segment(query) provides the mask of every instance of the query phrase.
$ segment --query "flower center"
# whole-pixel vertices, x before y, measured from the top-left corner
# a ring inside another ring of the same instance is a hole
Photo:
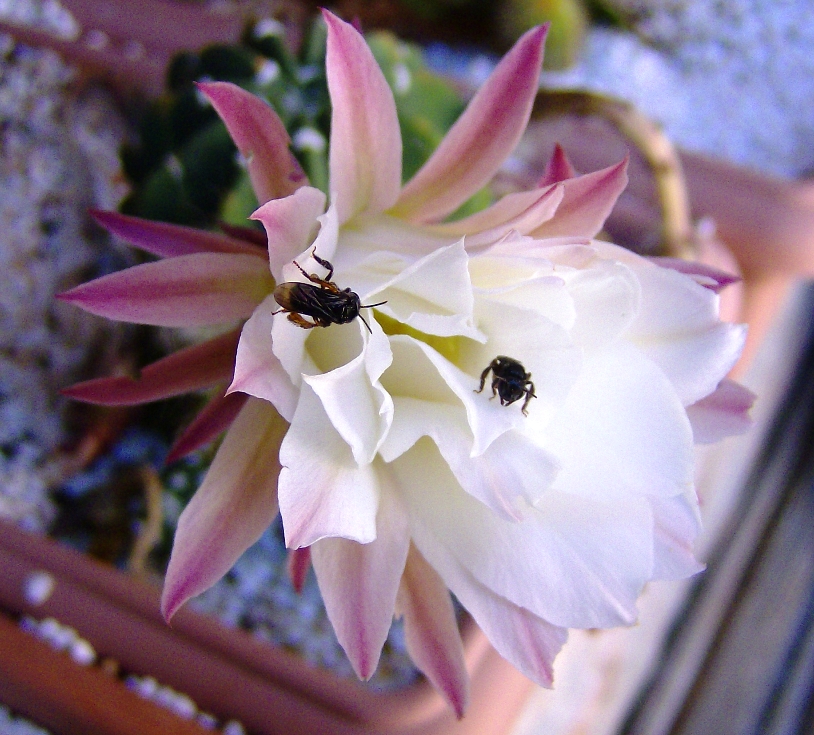
[[[376,309],[373,314],[387,336],[404,335],[409,336],[428,345],[454,364],[458,363],[463,343],[466,338],[461,336],[443,337],[425,333],[384,314]]]

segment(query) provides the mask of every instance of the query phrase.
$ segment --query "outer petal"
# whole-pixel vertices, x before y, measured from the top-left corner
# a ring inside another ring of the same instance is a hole
[[[221,394],[210,400],[206,406],[183,431],[170,448],[166,460],[166,464],[170,464],[176,461],[207,444],[229,428],[242,409],[249,397],[242,393],[235,393],[227,395]]]
[[[379,501],[379,489],[376,473],[370,465],[358,467],[348,445],[332,426],[318,397],[307,384],[303,384],[298,405],[291,426],[280,449],[280,461],[283,466],[279,483],[279,500],[287,547],[294,548],[310,545],[323,538],[337,536],[368,544],[376,538],[376,517]]]
[[[168,621],[185,601],[209,588],[229,570],[244,551],[259,538],[277,513],[276,489],[279,470],[277,453],[287,425],[267,402],[252,399],[246,404],[221,445],[203,483],[182,513],[179,520],[162,596],[162,613]]]
[[[467,235],[467,246],[476,237],[485,242],[491,239],[483,233],[493,232],[502,234],[490,236],[493,243],[511,230],[526,234],[554,215],[562,199],[564,192],[564,187],[553,186],[535,190],[508,194],[489,207],[468,217],[445,224],[429,226],[430,231],[437,234],[461,237]]]
[[[330,186],[332,201],[338,208],[340,225],[361,212],[376,214],[388,208],[397,200],[401,184],[402,143],[395,104],[392,93],[370,50],[357,30],[327,11],[323,11],[328,30],[326,66],[328,86],[333,108],[330,139]]]
[[[449,593],[443,581],[411,543],[404,572],[396,601],[396,614],[403,616],[407,649],[413,662],[445,697],[454,710],[459,719],[463,716],[469,697],[469,679],[464,660],[462,643],[454,610]]]
[[[596,172],[565,180],[561,184],[564,188],[564,196],[555,216],[529,233],[532,237],[541,238],[568,237],[593,237],[599,232],[628,181],[626,170],[628,161],[626,159],[616,165]]]
[[[315,543],[311,548],[312,561],[327,612],[339,640],[360,679],[368,679],[376,669],[382,647],[387,637],[392,619],[396,596],[407,556],[409,541],[406,515],[395,493],[384,489],[376,521],[378,538],[367,545],[340,538],[326,538]]]
[[[724,379],[713,393],[687,408],[687,412],[693,431],[695,443],[714,443],[728,436],[745,433],[753,424],[748,412],[756,398],[755,394],[734,381]]]
[[[642,288],[641,308],[625,337],[633,342],[664,371],[671,381],[683,404],[688,406],[711,394],[735,363],[741,352],[746,337],[746,326],[719,322],[719,297],[711,290],[703,287],[687,276],[670,269],[656,267],[640,258],[634,269]]]
[[[701,522],[697,499],[694,490],[690,489],[687,493],[669,498],[652,498],[651,503],[654,522],[654,579],[677,580],[684,579],[695,574],[704,569],[704,565],[696,560],[693,549],[694,543],[701,530]]]
[[[462,569],[489,590],[557,626],[588,628],[631,624],[636,618],[635,601],[653,569],[652,515],[646,499],[621,498],[609,503],[592,502],[578,496],[547,491],[536,508],[521,522],[506,521],[462,490],[433,446],[423,439],[409,452],[392,463],[410,513],[412,536],[417,547],[455,593],[466,581],[459,578]]]
[[[289,149],[290,139],[283,123],[267,103],[234,84],[223,82],[198,83],[199,89],[207,96],[225,124],[238,149],[246,161],[253,188],[260,204],[272,199],[287,196],[306,183],[307,179],[298,162]]]
[[[228,392],[240,391],[271,402],[286,421],[291,421],[296,407],[298,392],[272,349],[272,340],[273,310],[277,308],[273,296],[269,296],[255,311],[243,327],[234,364],[234,377]]]
[[[660,257],[650,257],[648,260],[662,267],[672,269],[690,276],[699,284],[717,293],[727,286],[737,283],[742,280],[739,276],[733,275],[707,264],[678,258]]]
[[[96,279],[60,295],[59,299],[75,304],[86,311],[115,320],[160,326],[191,326],[224,324],[249,317],[255,308],[273,289],[273,281],[266,267],[254,256],[213,253],[198,253],[140,265]]]
[[[293,588],[299,593],[301,593],[305,582],[307,573],[311,565],[311,547],[302,547],[297,549],[293,549],[289,551],[287,559],[287,570]]]
[[[263,222],[268,238],[268,255],[271,272],[277,283],[284,281],[282,270],[284,266],[292,261],[310,245],[316,233],[317,219],[324,211],[326,198],[323,193],[311,187],[303,186],[290,196],[269,201],[254,212],[251,218]]]
[[[459,569],[459,574],[448,584],[463,605],[468,610],[499,654],[509,661],[527,677],[541,686],[549,688],[553,685],[553,661],[567,639],[567,629],[550,624],[542,618],[494,593],[476,580],[463,569]]]
[[[64,390],[63,394],[72,398],[95,404],[113,406],[134,405],[169,397],[204,388],[229,379],[232,373],[239,332],[236,330],[206,342],[183,349],[142,369],[137,379],[128,376],[100,378],[79,383]]]
[[[499,241],[506,236],[524,235],[538,227],[540,223],[549,220],[554,214],[562,199],[563,193],[562,187],[556,186],[549,191],[545,193],[532,205],[512,219],[494,227],[466,237],[467,248],[470,252],[476,249],[482,249]]]
[[[543,187],[576,177],[577,174],[570,162],[564,150],[559,144],[555,144],[552,155],[548,162],[544,173],[537,185],[539,187]]]
[[[147,220],[114,212],[92,210],[91,214],[98,223],[114,234],[133,245],[158,257],[172,257],[204,252],[252,255],[261,259],[265,258],[265,251],[244,241],[231,237],[195,228]]]
[[[527,124],[538,87],[547,25],[528,31],[501,61],[431,157],[404,188],[392,213],[415,222],[439,221],[451,213],[489,181],[518,142]]]

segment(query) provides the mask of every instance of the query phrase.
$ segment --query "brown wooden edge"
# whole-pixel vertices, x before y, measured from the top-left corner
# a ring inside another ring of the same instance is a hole
[[[158,681],[192,697],[201,709],[224,719],[237,719],[256,735],[331,733],[346,735],[389,733],[408,735],[498,735],[507,731],[532,687],[531,683],[495,652],[481,632],[471,622],[464,632],[466,655],[472,681],[471,705],[464,719],[458,722],[442,698],[425,682],[395,693],[377,693],[355,682],[312,668],[298,657],[258,641],[243,631],[229,629],[215,620],[184,608],[168,627],[159,614],[160,590],[48,539],[30,535],[0,521],[0,607],[13,614],[55,618],[89,640],[100,655],[113,657],[128,672],[154,676]],[[25,599],[25,582],[34,572],[50,573],[56,582],[50,596],[39,606]],[[64,701],[53,693],[41,701],[44,708],[53,700]],[[69,676],[57,682],[64,687],[73,687],[73,680]],[[44,690],[37,689],[30,696],[44,696]],[[111,699],[110,706],[121,704]]]

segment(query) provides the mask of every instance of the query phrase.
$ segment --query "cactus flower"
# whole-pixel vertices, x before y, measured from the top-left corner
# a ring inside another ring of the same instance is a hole
[[[603,628],[634,623],[637,596],[649,579],[681,579],[701,569],[691,550],[700,525],[693,479],[693,439],[708,441],[744,428],[751,396],[725,377],[743,348],[744,328],[719,321],[717,291],[727,280],[713,270],[649,260],[595,238],[626,182],[625,163],[578,177],[558,152],[538,188],[507,195],[476,215],[450,221],[453,212],[491,179],[521,137],[530,116],[542,60],[546,28],[531,29],[509,52],[425,165],[402,186],[401,139],[393,96],[360,33],[328,12],[327,76],[332,104],[329,197],[308,185],[288,150],[288,137],[270,106],[227,82],[201,84],[246,160],[261,205],[253,216],[266,228],[268,253],[240,239],[101,214],[107,227],[163,258],[80,286],[63,298],[109,318],[172,326],[236,323],[233,331],[144,368],[140,380],[108,377],[72,388],[73,396],[99,402],[138,402],[229,381],[229,391],[204,410],[185,445],[194,445],[230,426],[203,483],[180,518],[162,600],[165,617],[218,580],[280,511],[287,545],[313,564],[330,620],[357,674],[365,679],[374,671],[394,613],[404,617],[410,655],[461,716],[467,700],[467,677],[450,591],[462,602],[499,652],[533,680],[550,687],[553,661],[570,628]],[[304,329],[315,317],[303,304],[304,294],[321,305],[342,292],[377,306],[352,319]]]

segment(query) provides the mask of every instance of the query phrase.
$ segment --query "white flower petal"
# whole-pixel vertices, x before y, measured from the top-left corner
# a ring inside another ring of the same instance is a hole
[[[280,448],[280,462],[283,468],[280,474],[278,496],[287,546],[294,548],[309,545],[322,538],[336,536],[367,544],[376,538],[376,517],[379,501],[379,488],[375,472],[370,465],[358,466],[348,445],[333,427],[318,397],[307,384],[303,384],[291,426]]]
[[[704,566],[694,557],[694,542],[701,529],[701,522],[697,496],[691,488],[686,493],[668,498],[650,498],[654,522],[654,579],[677,580],[686,578],[703,570]]]
[[[354,458],[359,465],[368,464],[372,461],[388,430],[393,417],[393,406],[392,399],[379,383],[379,378],[392,361],[389,342],[378,323],[373,319],[371,323],[372,334],[365,339],[364,326],[360,324],[359,328],[362,332],[363,348],[361,353],[354,359],[337,368],[311,375],[304,375],[303,379],[319,397],[333,426],[351,448]],[[326,339],[348,332],[331,327],[319,342],[324,351]]]
[[[692,433],[686,414],[671,384],[659,369],[634,347],[620,342],[612,348],[585,355],[581,372],[553,424],[545,429],[545,437],[542,442],[562,463],[562,470],[554,484],[558,490],[613,501],[633,493],[656,496],[670,496],[682,493],[691,486],[693,479]]]
[[[291,422],[296,407],[298,392],[272,350],[272,327],[274,320],[272,313],[277,306],[272,296],[268,296],[258,307],[243,327],[236,354],[234,379],[230,387],[230,391],[240,391],[271,402],[286,421]]]
[[[411,515],[413,539],[418,548],[454,591],[461,568],[494,593],[560,627],[607,627],[634,622],[636,615],[635,600],[653,570],[652,516],[646,499],[616,498],[610,503],[594,502],[579,496],[547,491],[535,509],[519,522],[505,521],[462,490],[434,447],[424,439],[391,465],[398,479]]]
[[[483,338],[472,322],[473,298],[468,268],[468,258],[462,240],[446,247],[438,249],[406,268],[394,278],[382,284],[375,296],[377,300],[388,300],[380,311],[421,332],[441,336],[463,335],[476,340]]]

